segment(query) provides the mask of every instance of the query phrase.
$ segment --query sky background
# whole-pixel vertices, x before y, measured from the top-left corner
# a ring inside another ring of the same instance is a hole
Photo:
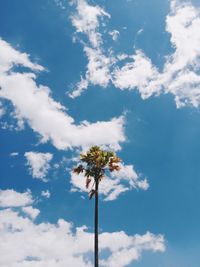
[[[84,180],[71,174],[71,168],[77,164],[77,158],[80,152],[95,144],[114,150],[123,159],[121,176],[106,177],[104,181],[107,194],[101,195],[99,224],[102,237],[101,266],[132,267],[199,267],[200,204],[200,141],[200,115],[199,111],[200,95],[200,6],[198,1],[134,0],[59,1],[47,0],[34,1],[0,0],[0,9],[0,112],[1,116],[0,143],[1,151],[0,162],[1,166],[0,179],[0,234],[2,239],[0,247],[5,256],[0,260],[1,267],[78,266],[82,267],[91,266],[91,260],[93,221],[93,201],[89,201],[87,192],[83,192]],[[65,240],[63,227],[57,223],[60,218],[73,224]],[[26,242],[26,233],[29,238],[28,249],[23,252],[18,248],[21,242]],[[119,248],[113,249],[112,238],[111,233],[115,233]],[[43,237],[44,244],[35,249],[36,242],[31,242],[32,236],[34,241]],[[86,225],[87,229],[79,236],[76,228]],[[51,252],[52,247],[63,252],[57,255]],[[126,238],[130,238],[130,243],[120,246]],[[69,255],[64,252],[70,247],[74,249]],[[35,73],[35,77],[27,77],[25,73]],[[54,243],[51,238],[52,232],[58,243]],[[126,237],[120,237],[120,231],[124,231]],[[141,238],[143,244],[138,244],[137,238]],[[42,227],[41,223],[46,227],[47,235]],[[48,90],[39,85],[48,86]],[[10,253],[18,256],[9,257]],[[153,233],[148,237],[147,232]],[[117,185],[113,182],[117,178]]]

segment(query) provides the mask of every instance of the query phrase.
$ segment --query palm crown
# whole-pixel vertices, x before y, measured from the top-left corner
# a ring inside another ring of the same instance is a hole
[[[80,157],[82,164],[80,164],[75,168],[72,170],[77,174],[83,173],[86,178],[86,188],[88,188],[92,179],[93,178],[95,182],[99,183],[105,175],[106,171],[118,171],[120,170],[119,161],[120,163],[120,158],[116,156],[115,152],[110,151],[106,151],[97,146],[92,146],[85,154],[81,154]],[[93,188],[90,192],[90,198],[92,197],[95,191]]]

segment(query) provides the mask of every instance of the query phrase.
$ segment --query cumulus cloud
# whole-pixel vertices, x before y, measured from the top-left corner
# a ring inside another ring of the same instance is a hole
[[[30,172],[33,177],[33,178],[37,178],[43,180],[43,181],[47,181],[46,178],[47,173],[50,168],[50,164],[49,164],[53,157],[54,156],[50,153],[43,153],[30,151],[25,153],[25,156],[27,160],[27,164],[29,167]]]
[[[152,92],[149,88],[149,84],[151,80],[157,78],[158,74],[156,67],[154,67],[150,59],[146,57],[144,53],[143,52],[138,50],[135,55],[127,57],[132,61],[127,63],[122,67],[121,68],[117,67],[116,67],[113,72],[113,84],[118,88],[123,89],[121,90],[127,89],[132,90],[137,88],[140,91],[141,95],[144,99],[148,97],[152,94]]]
[[[98,40],[95,46],[90,37],[90,31],[86,30],[80,31],[89,37],[89,44],[84,44],[84,51],[88,59],[88,63],[84,83],[81,81],[71,96],[76,97],[80,95],[90,85],[99,85],[106,88],[111,81],[115,87],[120,89],[137,90],[140,92],[142,98],[145,99],[153,95],[157,95],[170,93],[174,96],[177,108],[189,105],[198,107],[200,103],[200,74],[199,76],[200,66],[199,62],[200,56],[200,34],[198,29],[200,28],[200,8],[193,6],[190,2],[186,2],[175,0],[171,0],[171,9],[169,14],[166,18],[166,30],[170,35],[171,44],[174,49],[173,53],[167,56],[162,71],[159,71],[156,66],[152,63],[150,58],[141,50],[136,50],[133,55],[127,55],[123,52],[119,55],[114,55],[110,47],[106,52],[103,45],[103,39],[99,26],[106,12],[96,12],[101,8],[98,6],[92,6],[88,4],[86,0],[80,2],[92,9],[95,17],[95,21],[92,30]],[[84,9],[77,0],[77,6],[78,14],[84,14]],[[76,31],[79,32],[81,26],[73,22],[72,24],[76,27]],[[85,28],[83,20],[78,20],[81,25]],[[116,36],[116,32],[107,32],[113,36]],[[71,17],[76,21],[77,14]],[[141,34],[143,30],[139,30],[137,34]],[[122,59],[121,55],[126,55]]]
[[[162,72],[160,72],[156,79],[153,79],[149,84],[149,91],[156,92],[170,93],[174,95],[175,101],[178,108],[188,105],[198,107],[200,103],[200,77],[199,73],[200,67],[199,61],[200,57],[200,50],[199,46],[200,38],[200,34],[198,30],[200,26],[200,8],[195,7],[189,2],[185,2],[174,0],[171,3],[171,10],[166,19],[166,31],[171,35],[170,39],[174,52],[166,57],[166,61]]]
[[[200,46],[199,48],[200,36],[199,30],[200,24],[200,8],[194,7],[191,3],[187,2],[187,3],[176,1],[172,1],[171,8],[171,13],[167,16],[166,23],[166,29],[171,35],[171,42],[176,51],[168,58],[168,59],[164,69],[164,79],[169,87],[166,86],[166,91],[171,93],[175,95],[176,103],[178,107],[184,106],[189,104],[197,107],[200,102],[200,78],[199,74],[200,66],[199,62],[200,56]]]
[[[116,171],[112,172],[110,176],[106,175],[104,179],[102,181],[99,186],[99,192],[103,197],[105,201],[111,201],[115,200],[124,192],[134,189],[138,189],[147,190],[149,186],[147,179],[142,177],[142,175],[137,174],[135,170],[133,165],[127,165],[121,164],[121,168],[118,172]],[[87,189],[86,190],[85,183],[85,178],[83,174],[78,175],[72,172],[71,173],[71,181],[72,187],[71,191],[74,192],[78,191],[81,192],[87,192],[91,190],[91,188]]]
[[[25,206],[29,205],[33,203],[33,199],[30,190],[25,191],[27,192],[21,193],[17,192],[12,189],[8,189],[6,190],[0,190],[0,207],[4,207],[2,208],[9,207],[18,207]]]
[[[137,86],[142,97],[148,97],[154,94],[166,93],[170,93],[174,95],[175,101],[177,107],[182,107],[186,105],[191,105],[195,107],[199,106],[200,102],[200,77],[199,73],[200,67],[199,63],[200,55],[200,50],[199,46],[200,38],[200,34],[198,30],[200,26],[200,9],[192,5],[191,3],[174,0],[171,3],[171,9],[170,13],[166,18],[166,31],[171,35],[170,39],[174,52],[166,57],[166,61],[163,68],[163,71],[155,73],[148,81],[148,86],[144,88],[140,83]],[[122,83],[121,87],[126,88],[126,83]],[[151,66],[152,71],[155,67]],[[133,83],[131,83],[131,79],[128,79],[132,85]]]
[[[102,266],[107,267],[121,267],[126,266],[139,259],[141,251],[145,248],[145,250],[148,250],[156,252],[157,251],[163,251],[165,250],[164,243],[164,239],[162,235],[158,235],[157,237],[149,232],[148,232],[144,235],[136,235],[131,238],[129,237],[122,231],[123,232],[111,233],[103,233],[102,236],[102,243],[107,243],[108,242],[110,246],[109,248],[112,252],[112,253],[106,260],[102,260],[101,262]],[[161,242],[156,242],[159,240]],[[138,250],[134,248],[136,248],[137,246]]]
[[[33,220],[36,219],[37,215],[38,216],[40,212],[41,211],[37,209],[32,207],[33,206],[26,206],[28,207],[24,207],[23,206],[22,211],[32,218]]]
[[[41,136],[41,142],[47,142],[49,139],[57,149],[68,149],[76,147],[87,147],[93,145],[107,145],[114,149],[120,149],[120,142],[125,141],[124,128],[124,117],[114,118],[109,121],[104,121],[92,123],[85,121],[78,125],[76,125],[73,118],[66,113],[66,108],[52,98],[50,89],[48,87],[41,85],[37,85],[36,80],[36,74],[34,73],[12,71],[12,67],[20,64],[25,67],[31,68],[31,70],[43,70],[43,68],[37,64],[32,63],[29,59],[28,55],[17,51],[7,43],[0,39],[0,50],[3,58],[0,69],[0,84],[1,88],[0,93],[0,97],[11,101],[19,117],[27,122],[32,129]]]
[[[73,267],[93,267],[91,253],[93,251],[93,233],[89,231],[86,226],[76,228],[69,222],[60,218],[56,224],[52,224],[48,222],[34,223],[35,215],[33,215],[33,210],[28,207],[21,210],[4,209],[0,210],[0,238],[5,241],[0,243],[0,247],[1,251],[0,266],[5,267],[41,267],[45,266],[60,267],[68,266]],[[106,256],[100,257],[100,267],[124,267],[139,259],[144,251],[161,252],[165,251],[165,241],[163,235],[155,235],[149,232],[143,235],[128,235],[123,231],[110,233],[105,232],[99,233],[99,246],[100,252],[107,251]],[[27,245],[22,246],[25,240]],[[22,211],[25,212],[22,216]]]

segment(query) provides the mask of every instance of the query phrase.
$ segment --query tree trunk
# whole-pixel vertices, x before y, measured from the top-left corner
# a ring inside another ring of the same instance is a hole
[[[98,252],[98,179],[96,179],[95,184],[95,214],[94,219],[95,229],[94,246],[95,251],[94,252],[95,256],[95,260],[94,265],[95,267],[99,267]]]

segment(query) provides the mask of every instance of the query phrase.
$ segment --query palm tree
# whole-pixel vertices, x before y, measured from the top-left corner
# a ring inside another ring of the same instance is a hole
[[[116,156],[115,152],[110,151],[106,151],[97,146],[92,146],[85,154],[81,154],[80,157],[82,164],[80,164],[75,168],[72,170],[77,174],[83,173],[86,178],[86,188],[88,189],[92,181],[93,183],[91,190],[90,188],[89,195],[90,200],[95,194],[95,205],[94,226],[95,231],[94,244],[94,267],[98,267],[99,266],[98,253],[98,200],[99,184],[102,180],[104,176],[107,172],[118,171],[120,170],[119,161],[120,163],[120,158]]]

